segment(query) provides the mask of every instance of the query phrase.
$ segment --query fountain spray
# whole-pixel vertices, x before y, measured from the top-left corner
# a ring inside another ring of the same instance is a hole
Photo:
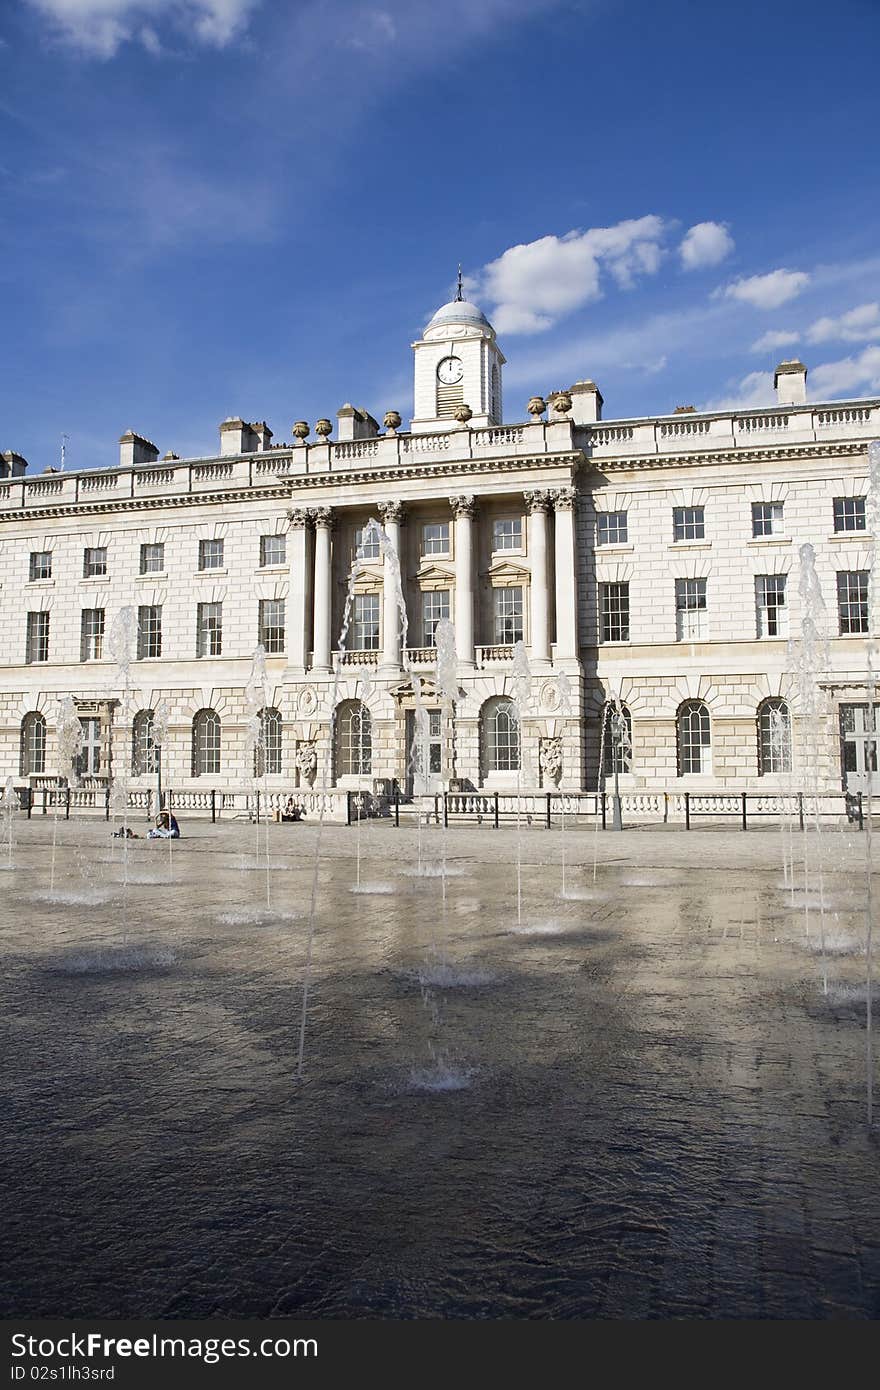
[[[111,625],[108,637],[108,649],[116,664],[122,688],[120,723],[123,730],[129,731],[131,720],[132,686],[131,674],[132,650],[138,632],[138,617],[134,607],[126,606],[119,610]],[[123,938],[127,937],[128,911],[128,828],[127,821],[129,805],[127,768],[123,753],[112,763],[112,777],[110,793],[110,805],[113,811],[114,823],[118,822],[122,832],[123,862]]]
[[[152,740],[159,786],[161,788],[162,758],[168,742],[170,712],[167,702],[161,698],[154,707],[152,725]],[[170,883],[173,877],[173,840],[169,835],[168,840],[168,878]],[[166,775],[170,775],[170,758],[166,758]],[[161,810],[161,789],[159,798]],[[169,803],[169,817],[171,808]]]
[[[56,727],[56,734],[58,745],[58,776],[56,786],[53,792],[53,829],[50,880],[50,892],[54,891],[56,860],[58,808],[61,778],[71,785],[76,779],[76,762],[83,745],[83,728],[72,697],[66,696],[59,703],[59,710]]]
[[[820,675],[829,669],[830,661],[826,624],[826,612],[816,568],[814,547],[807,541],[799,549],[799,591],[801,602],[801,633],[799,642],[789,644],[789,658],[798,682],[805,773],[812,784],[819,898],[820,938],[823,978],[823,992],[827,994],[827,964],[825,948],[825,912],[823,872],[821,858],[821,827],[819,797],[819,754],[817,685]],[[804,872],[804,926],[807,942],[810,936],[809,913],[809,834],[805,823],[802,841]]]
[[[518,927],[522,927],[522,838],[521,815],[521,788],[524,742],[523,735],[524,719],[531,697],[531,671],[523,639],[519,639],[514,645],[513,654],[513,669],[514,705],[518,743],[517,776],[517,921]]]
[[[563,731],[565,728],[565,721],[571,716],[571,683],[565,671],[560,671],[556,676],[557,705],[563,721]],[[565,838],[566,822],[565,793],[561,789],[561,885],[560,896],[564,899],[566,895],[566,842]]]
[[[868,446],[868,485],[866,501],[866,525],[873,539],[868,588],[868,638],[866,656],[867,660],[869,725],[871,730],[875,729],[874,709],[875,705],[876,679],[873,661],[877,650],[874,639],[877,630],[876,607],[878,564],[878,551],[880,547],[880,440],[874,440]],[[866,956],[866,1103],[868,1129],[873,1127],[873,913],[872,890],[872,772],[873,757],[867,758],[867,816],[865,820],[866,888],[865,898]],[[876,758],[877,743],[875,739],[873,751]]]
[[[267,738],[268,678],[266,668],[266,651],[261,643],[253,653],[251,671],[245,689],[245,697],[248,709],[245,738],[245,751],[247,767],[253,780],[256,807],[259,807],[259,783],[262,778],[264,795],[265,835],[266,906],[268,910],[271,903],[271,888],[268,816],[267,775]],[[259,870],[260,858],[260,831],[258,809],[255,819],[255,868]]]
[[[12,777],[9,777],[6,782],[4,791],[0,799],[0,807],[6,819],[7,837],[7,869],[11,871],[13,867],[13,836],[14,812],[20,809],[19,797],[15,791]]]

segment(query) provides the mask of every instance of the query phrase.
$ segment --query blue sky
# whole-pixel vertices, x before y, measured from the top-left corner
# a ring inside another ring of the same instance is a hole
[[[411,410],[411,343],[434,308],[451,296],[459,259],[473,295],[494,321],[506,354],[505,418],[524,419],[527,398],[590,376],[602,387],[607,418],[671,411],[677,404],[758,406],[771,398],[773,364],[798,354],[809,364],[812,399],[880,394],[880,180],[878,166],[879,0],[663,0],[380,0],[376,5],[324,0],[5,0],[0,13],[0,261],[4,354],[0,385],[0,447],[22,451],[35,471],[57,461],[61,432],[69,434],[68,467],[113,465],[119,435],[130,427],[185,457],[214,452],[223,417],[265,418],[283,441],[294,419],[331,415],[348,399],[372,411]]]

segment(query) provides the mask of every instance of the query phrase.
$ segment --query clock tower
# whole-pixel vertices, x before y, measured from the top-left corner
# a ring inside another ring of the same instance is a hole
[[[498,425],[502,420],[502,368],[506,360],[497,344],[495,330],[478,307],[463,297],[460,271],[456,299],[444,305],[433,315],[419,340],[412,344],[415,356],[414,416],[410,425],[414,434],[460,428],[456,413],[461,406],[468,406],[473,414],[470,423],[474,428]]]

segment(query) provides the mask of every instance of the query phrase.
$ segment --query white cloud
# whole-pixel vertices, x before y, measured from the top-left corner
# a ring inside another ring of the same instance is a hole
[[[728,285],[721,293],[726,297],[750,304],[759,309],[774,309],[794,298],[806,287],[810,280],[809,273],[778,269],[767,274],[739,279]]]
[[[28,0],[29,4],[46,17],[60,38],[90,56],[108,59],[113,57],[124,42],[137,41],[154,54],[158,49],[159,41],[154,22],[167,20],[175,29],[191,39],[210,46],[224,47],[243,30],[251,13],[260,0]]]
[[[799,341],[800,336],[797,332],[782,330],[777,331],[769,330],[752,344],[751,351],[759,352],[779,349],[793,345]]]
[[[689,229],[679,246],[680,256],[684,270],[696,270],[714,266],[721,263],[734,250],[734,242],[728,231],[727,225],[710,221],[696,224]]]
[[[610,227],[570,232],[561,238],[551,235],[510,248],[484,268],[481,281],[482,292],[494,306],[492,317],[497,330],[507,334],[540,332],[552,327],[558,319],[581,305],[601,297],[603,272],[607,272],[622,289],[632,288],[640,276],[655,274],[663,256],[661,242],[667,226],[659,216],[652,215],[624,221]]]
[[[857,342],[880,338],[880,303],[875,301],[861,305],[837,317],[823,317],[814,322],[807,332],[807,338],[812,344],[835,340],[851,341]]]
[[[810,372],[811,395],[815,399],[830,399],[858,392],[865,394],[880,394],[880,346],[868,346],[858,355],[819,365]]]
[[[776,404],[772,373],[760,371],[754,371],[742,378],[730,395],[708,402],[700,408],[704,410],[736,410],[758,408]]]

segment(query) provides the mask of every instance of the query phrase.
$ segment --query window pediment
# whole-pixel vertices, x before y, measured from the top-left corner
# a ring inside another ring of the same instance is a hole
[[[509,560],[503,560],[492,564],[486,572],[492,584],[501,585],[527,583],[530,578],[530,572],[528,568]]]
[[[421,587],[425,588],[440,587],[447,587],[454,583],[455,571],[453,566],[430,563],[420,567],[417,575],[417,579]]]

